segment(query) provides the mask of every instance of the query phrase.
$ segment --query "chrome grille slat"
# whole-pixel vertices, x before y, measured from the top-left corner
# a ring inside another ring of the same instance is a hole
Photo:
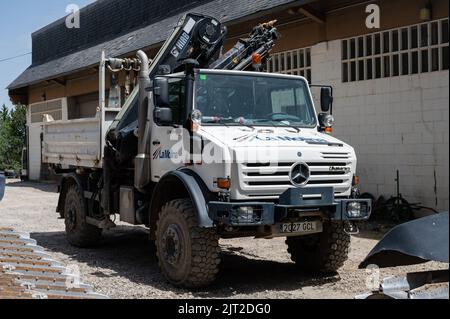
[[[289,175],[291,169],[295,162],[286,162],[282,163],[240,163],[239,167],[241,179],[241,186],[248,197],[271,197],[276,198],[282,194],[287,188],[293,187]],[[331,152],[329,153],[320,153],[324,161],[306,161],[310,169],[311,173],[310,182],[304,187],[334,187],[336,196],[346,193],[350,190],[353,175],[346,170],[351,170],[352,161],[350,160],[351,153],[338,153]],[[344,169],[341,171],[333,171],[329,169],[332,167],[338,167]]]
[[[321,154],[323,159],[349,159],[350,157],[350,153],[344,152],[322,152]]]

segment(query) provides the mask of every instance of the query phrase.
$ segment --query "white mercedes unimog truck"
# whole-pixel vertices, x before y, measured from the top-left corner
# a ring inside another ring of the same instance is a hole
[[[137,59],[102,59],[100,82],[100,108],[96,119],[50,122],[45,125],[43,159],[61,174],[60,196],[57,210],[65,220],[68,241],[75,246],[84,247],[98,243],[103,229],[113,228],[116,214],[124,222],[135,225],[146,225],[156,246],[160,267],[167,279],[176,286],[198,287],[210,284],[217,277],[220,261],[219,239],[242,237],[265,238],[286,237],[289,252],[299,268],[315,271],[333,272],[342,266],[347,257],[351,233],[356,231],[355,221],[368,220],[371,210],[371,201],[357,198],[355,149],[327,134],[334,121],[329,113],[332,102],[332,90],[327,87],[321,88],[321,115],[316,113],[309,85],[304,77],[261,72],[278,35],[272,23],[258,25],[247,39],[241,39],[231,51],[220,54],[227,31],[216,19],[190,13],[183,18],[153,61],[140,51]],[[105,68],[114,71],[132,68],[139,71],[139,83],[121,109],[106,106],[104,84]]]

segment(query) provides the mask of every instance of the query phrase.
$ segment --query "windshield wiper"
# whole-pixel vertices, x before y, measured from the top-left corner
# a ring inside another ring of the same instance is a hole
[[[294,126],[280,122],[277,121],[277,122],[270,120],[262,120],[259,122],[265,122],[270,123],[271,127],[276,128],[283,127],[287,128],[291,128],[295,130],[296,130],[297,133],[300,133],[301,131],[301,129],[295,126]],[[280,126],[275,124],[283,124]]]
[[[231,127],[227,124],[226,120],[230,120],[231,119],[226,119],[218,117],[214,117],[214,119],[209,118],[206,120],[203,119],[202,122],[202,124],[221,124],[228,128]]]
[[[238,124],[245,127],[246,127],[252,130],[253,131],[257,130],[256,129],[255,127],[249,124],[241,123]]]
[[[301,129],[295,126],[281,122],[279,123],[283,124],[283,127],[291,128],[295,130],[296,130],[297,133],[300,133],[301,131]]]
[[[223,125],[227,128],[231,127],[225,122],[225,119],[221,118],[220,118],[218,123]]]

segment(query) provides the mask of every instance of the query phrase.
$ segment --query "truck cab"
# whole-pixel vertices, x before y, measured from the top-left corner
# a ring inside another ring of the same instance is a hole
[[[304,234],[303,228],[309,233],[320,233],[326,220],[348,221],[368,219],[370,215],[370,202],[363,200],[355,200],[356,153],[352,147],[324,132],[327,125],[323,120],[326,114],[317,115],[307,79],[299,76],[238,71],[208,70],[200,69],[195,71],[191,94],[187,94],[183,75],[158,77],[155,82],[155,121],[152,131],[151,146],[152,161],[151,168],[153,182],[158,183],[173,171],[187,171],[201,181],[212,199],[207,206],[207,214],[214,224],[223,225],[221,235],[228,237],[243,234],[266,238]],[[324,94],[322,106],[323,110],[328,111],[330,98]],[[186,102],[184,95],[192,95],[192,103]]]

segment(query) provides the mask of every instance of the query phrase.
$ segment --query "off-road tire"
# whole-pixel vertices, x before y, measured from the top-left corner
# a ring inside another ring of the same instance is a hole
[[[66,234],[67,240],[71,245],[82,248],[90,247],[99,243],[101,236],[101,229],[86,223],[86,212],[84,199],[77,185],[70,185],[65,196],[64,211],[63,215],[65,220]]]
[[[156,231],[156,250],[160,268],[167,280],[174,285],[183,288],[198,288],[208,286],[215,280],[218,273],[221,260],[220,258],[219,237],[215,230],[198,227],[196,213],[194,207],[189,199],[178,199],[167,203],[161,210],[157,224]],[[173,245],[178,248],[174,254],[172,249],[168,245],[175,237],[177,244]],[[167,252],[172,250],[172,254]]]
[[[344,231],[344,224],[336,222],[324,223],[324,229],[323,233],[300,237],[289,237],[286,241],[291,258],[300,269],[311,272],[329,273],[333,273],[343,266],[348,257],[350,250],[351,236]]]

